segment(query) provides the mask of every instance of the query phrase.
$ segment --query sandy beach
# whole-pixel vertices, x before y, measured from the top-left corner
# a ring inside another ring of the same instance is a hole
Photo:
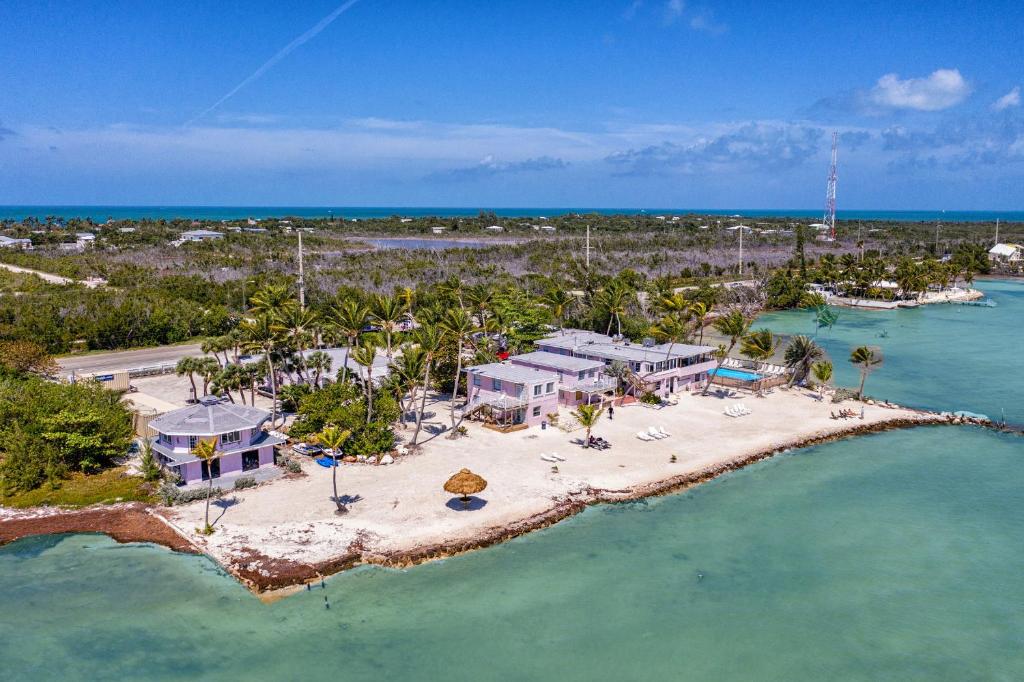
[[[330,471],[306,459],[303,466],[306,475],[227,495],[210,512],[217,532],[207,537],[195,531],[203,525],[203,503],[156,511],[195,545],[256,590],[282,587],[362,563],[401,566],[488,545],[550,524],[596,502],[612,502],[668,492],[695,484],[785,449],[825,441],[850,434],[947,421],[943,416],[907,409],[867,404],[863,419],[833,420],[829,415],[840,408],[804,389],[777,390],[766,398],[683,395],[679,405],[657,409],[635,405],[615,409],[613,422],[604,417],[594,433],[613,443],[608,450],[585,449],[574,443],[584,432],[534,428],[505,435],[470,423],[468,436],[452,441],[438,434],[424,443],[421,451],[387,466],[348,464],[338,469],[339,493],[351,500],[347,515],[334,514]],[[489,484],[467,510],[441,487],[448,477],[465,467],[483,476]],[[652,426],[663,426],[672,437],[649,442],[636,439],[635,432]],[[447,421],[446,404],[427,406],[433,414],[430,431]],[[739,418],[724,415],[724,408],[742,401],[753,413]],[[556,468],[539,455],[553,452],[565,458]]]

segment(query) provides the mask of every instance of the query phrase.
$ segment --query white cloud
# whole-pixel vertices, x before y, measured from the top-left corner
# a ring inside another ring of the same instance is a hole
[[[682,16],[685,5],[684,0],[666,0],[664,7],[664,23],[669,24],[673,23],[676,21]]]
[[[949,108],[963,101],[970,93],[971,87],[957,69],[938,69],[926,77],[901,79],[894,72],[881,77],[868,96],[874,104],[893,109],[909,109],[921,111],[937,111]]]
[[[1007,93],[998,99],[991,105],[993,110],[998,111],[1002,111],[1012,107],[1018,107],[1021,103],[1021,90],[1020,86],[1016,86]]]

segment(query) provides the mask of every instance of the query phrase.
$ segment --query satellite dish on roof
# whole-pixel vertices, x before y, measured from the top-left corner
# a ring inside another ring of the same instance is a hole
[[[643,347],[648,348],[654,347],[656,344],[656,340],[650,337],[645,337],[642,341]]]

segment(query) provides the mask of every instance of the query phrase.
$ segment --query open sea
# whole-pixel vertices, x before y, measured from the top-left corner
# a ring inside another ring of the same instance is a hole
[[[15,680],[558,680],[1021,680],[1024,674],[1024,438],[977,428],[919,427],[787,452],[684,493],[635,503],[595,507],[558,525],[492,548],[407,570],[363,568],[328,579],[325,587],[264,605],[204,557],[180,556],[150,545],[119,545],[100,535],[31,538],[0,548],[0,678]],[[844,360],[851,346],[869,342],[883,347],[886,362],[868,379],[867,392],[907,404],[984,413],[1023,423],[1019,342],[1024,334],[1024,283],[980,282],[998,307],[934,306],[888,312],[843,311],[835,328],[819,337],[836,362],[839,383],[853,384],[857,374]],[[813,331],[807,312],[786,312],[761,319],[778,332]]]
[[[477,216],[481,211],[490,211],[501,217],[531,217],[535,218],[584,213],[636,215],[642,213],[653,215],[682,215],[690,213],[704,215],[738,216],[747,218],[766,217],[788,217],[821,220],[822,209],[717,209],[695,208],[643,208],[543,207],[340,207],[282,206],[271,207],[249,206],[113,206],[91,205],[0,205],[0,220],[22,220],[29,217],[89,218],[98,223],[111,219],[165,219],[184,218],[214,220],[235,220],[249,218],[278,218],[283,217],[365,219],[396,216],[452,218]],[[933,222],[991,222],[998,219],[1004,222],[1024,222],[1024,211],[936,211],[839,210],[837,220],[885,220]]]

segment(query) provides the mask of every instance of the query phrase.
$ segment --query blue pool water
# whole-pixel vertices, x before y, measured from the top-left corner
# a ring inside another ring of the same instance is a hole
[[[752,382],[761,379],[761,375],[754,373],[745,371],[726,368],[723,367],[717,370],[711,370],[710,375]]]

